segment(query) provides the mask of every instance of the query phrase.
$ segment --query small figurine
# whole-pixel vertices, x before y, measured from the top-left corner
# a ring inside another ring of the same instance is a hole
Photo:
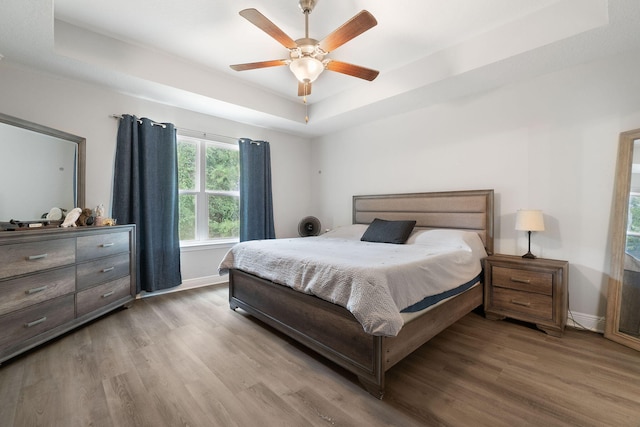
[[[96,226],[103,226],[104,224],[104,206],[105,205],[101,204],[96,207],[95,214],[96,214],[94,222]]]
[[[82,211],[81,208],[74,208],[67,214],[64,221],[61,225],[61,227],[76,227],[76,222],[80,215]]]
[[[85,226],[93,224],[93,220],[92,213],[91,209],[87,208],[83,208],[85,209],[82,209],[81,213],[76,222],[76,225],[81,226]]]

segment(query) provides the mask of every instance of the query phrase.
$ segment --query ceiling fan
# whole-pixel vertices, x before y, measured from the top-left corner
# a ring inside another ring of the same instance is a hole
[[[245,9],[239,12],[240,15],[265,32],[289,50],[289,58],[233,65],[229,66],[236,71],[242,71],[277,66],[288,65],[298,81],[298,96],[305,96],[311,94],[311,85],[325,69],[371,81],[378,77],[379,71],[327,58],[326,55],[364,32],[377,25],[376,19],[366,9],[360,12],[326,37],[320,41],[309,37],[309,15],[319,0],[299,0],[299,6],[305,16],[305,36],[294,41],[278,27],[255,8]]]

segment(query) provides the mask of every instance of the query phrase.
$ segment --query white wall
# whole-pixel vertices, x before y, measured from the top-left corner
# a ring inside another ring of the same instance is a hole
[[[278,237],[289,237],[297,235],[297,222],[309,213],[311,198],[309,191],[310,183],[310,140],[230,121],[140,99],[84,83],[70,81],[13,65],[4,60],[0,63],[0,112],[87,138],[87,163],[86,196],[87,207],[93,208],[102,202],[110,213],[113,167],[118,121],[109,116],[113,114],[132,114],[161,122],[170,122],[181,128],[236,137],[244,137],[270,141],[271,149],[275,230]],[[227,280],[218,276],[217,267],[228,247],[183,249],[182,260],[183,284],[209,283],[213,280]],[[0,171],[1,185],[8,185],[12,181]]]
[[[496,208],[495,252],[516,255],[526,253],[526,233],[514,231],[516,209],[537,208],[544,210],[546,230],[532,235],[532,253],[542,257],[568,260],[570,264],[569,286],[571,310],[578,320],[600,330],[605,312],[609,261],[608,239],[618,138],[620,132],[640,127],[640,96],[637,89],[640,83],[640,51],[554,73],[472,97],[441,105],[436,105],[315,139],[312,146],[314,210],[325,226],[330,227],[351,223],[351,197],[356,194],[374,194],[472,189],[494,189]]]

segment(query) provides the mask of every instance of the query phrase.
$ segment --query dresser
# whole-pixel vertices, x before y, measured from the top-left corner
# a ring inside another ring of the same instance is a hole
[[[52,228],[48,229],[0,232],[0,363],[115,309],[122,306],[128,306],[134,301],[136,293],[135,278],[135,225],[109,227]]]
[[[496,320],[507,317],[533,323],[540,329],[550,335],[560,337],[563,332],[567,321],[568,305],[568,262],[566,261],[539,258],[529,259],[517,256],[495,254],[484,259],[485,279],[484,311],[487,317]]]

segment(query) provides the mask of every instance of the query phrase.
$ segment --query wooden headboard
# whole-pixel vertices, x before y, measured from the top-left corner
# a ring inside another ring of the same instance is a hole
[[[353,196],[353,224],[369,224],[376,218],[388,220],[416,220],[416,229],[430,229],[441,228],[465,230],[477,232],[484,243],[487,253],[493,254],[494,190],[481,190],[438,192],[376,195]]]

